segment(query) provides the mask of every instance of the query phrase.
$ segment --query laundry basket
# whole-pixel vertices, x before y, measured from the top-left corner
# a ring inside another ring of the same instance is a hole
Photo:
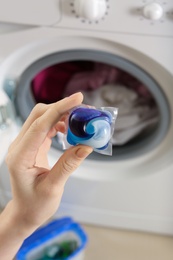
[[[75,241],[77,246],[71,254],[64,258],[59,259],[72,260],[84,260],[84,252],[87,242],[87,236],[85,232],[79,224],[74,222],[71,218],[67,217],[56,220],[53,220],[46,225],[40,228],[36,231],[29,237],[26,239],[18,252],[16,256],[16,260],[33,260],[50,259],[54,258],[45,257],[45,253],[48,248],[51,250],[55,246],[59,244],[67,243],[67,241]]]

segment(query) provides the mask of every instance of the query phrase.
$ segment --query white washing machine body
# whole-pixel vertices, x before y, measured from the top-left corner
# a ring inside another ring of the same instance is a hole
[[[137,145],[116,153],[111,158],[94,156],[87,159],[83,164],[71,177],[67,183],[61,205],[57,215],[70,215],[79,221],[106,226],[139,230],[169,234],[173,235],[173,191],[172,187],[173,179],[173,117],[173,97],[172,93],[173,79],[173,62],[172,58],[173,34],[172,27],[173,17],[172,13],[173,5],[171,0],[164,3],[158,1],[156,11],[150,0],[144,1],[132,0],[128,2],[124,0],[118,3],[112,0],[106,1],[100,1],[102,8],[97,3],[95,7],[96,13],[92,13],[93,5],[79,8],[82,1],[45,1],[44,8],[39,0],[35,1],[29,1],[28,6],[23,6],[22,0],[15,0],[9,12],[9,1],[0,0],[0,16],[4,26],[10,28],[0,34],[0,83],[1,127],[0,138],[1,146],[0,161],[1,165],[0,172],[0,181],[1,205],[4,206],[11,197],[11,192],[8,171],[5,165],[4,160],[9,144],[20,130],[24,119],[34,105],[33,99],[27,104],[26,100],[31,98],[28,86],[32,79],[41,69],[60,62],[79,60],[95,60],[117,66],[147,83],[159,106],[161,122],[155,132],[147,139]],[[53,165],[62,153],[59,149],[52,147],[49,154],[50,165]],[[19,111],[22,107],[26,107],[24,115]],[[36,10],[31,17],[32,10]],[[149,13],[145,14],[148,7]],[[158,11],[158,6],[162,12]]]

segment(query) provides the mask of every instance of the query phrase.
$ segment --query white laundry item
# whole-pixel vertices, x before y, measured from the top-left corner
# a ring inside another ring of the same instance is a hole
[[[117,104],[122,104],[122,103],[127,105],[128,106],[129,106],[135,102],[138,98],[138,97],[137,93],[130,89],[122,85],[109,84],[109,85],[102,86],[100,89],[101,97],[101,98],[109,104],[112,105],[116,103]]]
[[[123,130],[138,124],[144,121],[148,120],[152,118],[158,118],[158,109],[154,107],[152,109],[148,107],[144,107],[143,111],[142,108],[142,106],[138,107],[134,107],[134,109],[129,110],[127,115],[126,113],[125,115],[120,114],[116,121],[115,129],[118,130]]]
[[[125,130],[119,131],[115,131],[112,137],[111,142],[114,145],[123,145],[125,144],[132,139],[138,135],[144,130],[155,125],[158,121],[159,119],[157,116],[156,118],[152,118],[146,121],[142,122],[139,124]]]
[[[118,116],[115,125],[115,130],[114,135],[112,140],[113,144],[122,145],[128,142],[146,128],[147,128],[151,125],[155,124],[159,121],[158,112],[156,106],[151,107],[148,103],[148,100],[143,98],[139,98],[138,94],[133,90],[119,84],[111,84],[102,86],[98,89],[91,91],[83,91],[84,99],[84,103],[90,105],[97,107],[103,107],[101,106],[108,107],[112,106],[118,108]]]
[[[115,128],[117,130],[121,130],[126,129],[135,125],[139,123],[140,122],[140,118],[138,114],[126,114],[128,115],[123,115],[119,116],[119,114],[116,121]],[[119,109],[118,110],[119,112]]]
[[[143,104],[137,103],[139,104],[135,104],[130,110],[131,115],[132,114],[136,114],[136,113],[140,115],[140,117],[141,117],[151,112],[151,107],[147,104]],[[129,114],[129,109],[128,112],[125,113],[125,115]],[[121,113],[122,115],[124,114],[122,113]]]
[[[110,85],[105,85],[95,90],[91,91],[84,91],[82,92],[84,96],[84,103],[90,105],[94,105],[95,107],[108,106],[115,106],[115,104],[120,109],[121,109],[120,113],[124,113],[123,111],[125,110],[125,114],[130,109],[138,98],[138,96],[136,92],[124,86],[116,84],[108,84]]]

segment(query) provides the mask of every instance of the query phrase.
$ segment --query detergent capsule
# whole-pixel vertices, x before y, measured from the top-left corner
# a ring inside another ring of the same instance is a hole
[[[109,109],[103,108],[98,109],[87,107],[82,107],[82,106],[73,109],[70,114],[68,119],[67,142],[71,145],[84,144],[93,147],[94,151],[104,154],[112,155],[112,146],[110,150],[111,143],[111,139],[114,129],[115,120],[117,113],[117,108],[107,108]]]

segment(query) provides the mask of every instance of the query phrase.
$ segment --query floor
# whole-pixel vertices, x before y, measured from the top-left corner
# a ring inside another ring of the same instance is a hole
[[[105,228],[98,227],[87,225],[82,225],[89,237],[89,242],[85,252],[85,260],[173,260],[173,237],[156,235],[154,234],[135,232]]]

